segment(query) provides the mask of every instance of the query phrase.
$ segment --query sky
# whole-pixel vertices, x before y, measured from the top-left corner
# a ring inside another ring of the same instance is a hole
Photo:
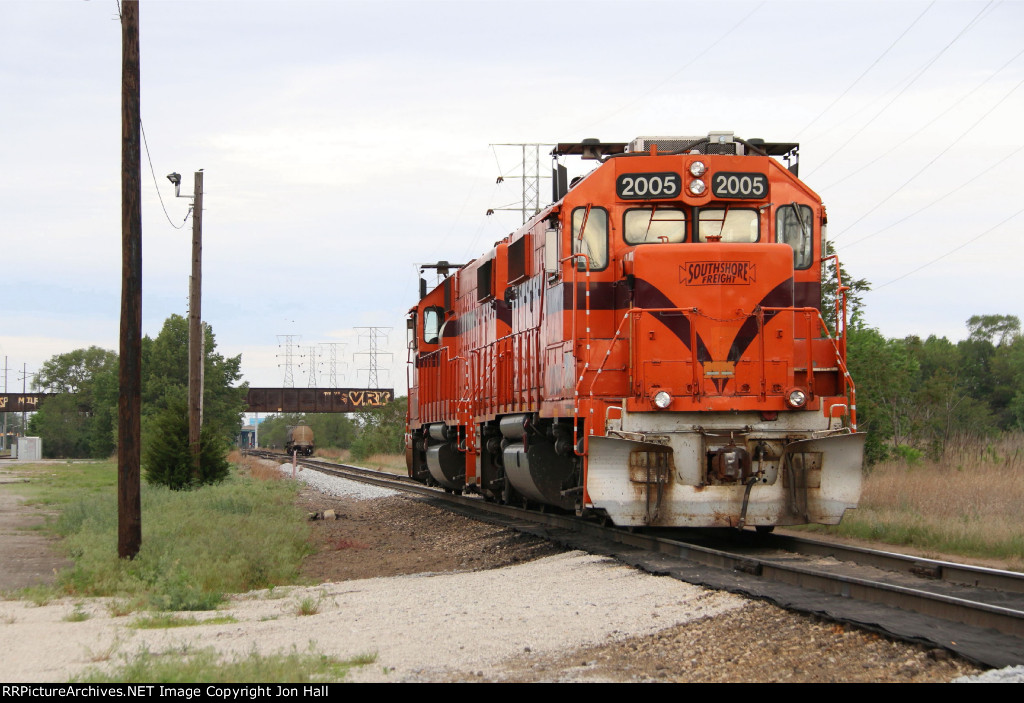
[[[191,194],[195,170],[204,169],[202,312],[223,355],[242,355],[243,380],[257,387],[284,384],[284,335],[293,338],[293,385],[331,385],[325,343],[339,344],[334,374],[340,387],[368,386],[368,327],[378,328],[378,385],[406,392],[405,312],[417,301],[418,264],[443,260],[466,263],[519,226],[521,194],[522,152],[515,144],[733,132],[739,137],[800,142],[800,176],[825,202],[834,243],[849,274],[870,281],[864,321],[890,337],[934,334],[962,340],[971,314],[1024,315],[1024,204],[1024,3],[1005,1],[786,2],[348,1],[141,0],[140,8],[141,105],[146,144],[142,162],[143,332],[154,338],[170,314],[186,315],[191,238],[188,198],[176,198],[166,174],[182,174],[182,194]],[[116,0],[0,0],[0,356],[7,358],[7,388],[14,391],[51,356],[89,345],[118,349],[121,277],[120,142],[121,37]]]

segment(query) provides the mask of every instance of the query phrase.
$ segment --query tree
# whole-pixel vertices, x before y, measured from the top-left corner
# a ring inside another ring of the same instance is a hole
[[[43,447],[45,456],[106,458],[117,448],[115,439],[118,386],[118,356],[114,352],[93,346],[52,357],[42,365],[37,376],[36,385],[51,393],[68,394],[48,398],[34,415],[30,423],[30,431],[43,438]]]
[[[240,378],[241,356],[226,358],[216,352],[215,338],[209,325],[203,324],[205,339],[203,413],[203,425],[200,438],[201,452],[199,475],[188,475],[187,479],[180,474],[179,452],[188,453],[188,422],[187,399],[188,375],[188,322],[183,316],[173,315],[165,321],[161,331],[154,340],[145,336],[142,341],[143,465],[147,478],[174,488],[185,488],[220,480],[229,444],[241,428],[247,385],[233,386]],[[179,434],[183,422],[186,434]]]
[[[186,397],[188,382],[188,320],[182,316],[172,315],[166,320],[160,333],[154,340],[144,336],[142,343],[142,395],[144,416],[151,417],[170,405],[177,397]],[[248,384],[234,387],[240,378],[241,355],[227,358],[216,352],[216,342],[211,327],[204,323],[205,345],[203,409],[203,425],[209,425],[229,441],[240,432]]]
[[[875,328],[857,327],[850,330],[848,336],[848,367],[856,383],[858,428],[868,433],[866,448],[867,458],[870,464],[883,459],[889,454],[888,444],[895,446],[907,442],[912,433],[911,412],[911,393],[912,383],[918,372],[918,366],[901,341],[887,339]]]
[[[824,244],[825,248],[822,264],[822,304],[821,308],[822,316],[829,328],[835,332],[837,323],[836,310],[836,304],[838,296],[838,288],[836,272],[837,260],[833,258],[825,261],[825,257],[832,257],[835,253],[831,242],[826,240]],[[846,291],[848,322],[851,328],[863,325],[864,304],[863,299],[864,294],[870,291],[871,285],[867,279],[854,279],[845,268],[840,265],[839,269],[843,285],[850,289]]]
[[[357,417],[358,428],[356,438],[351,447],[353,459],[361,460],[378,453],[389,454],[398,454],[404,452],[406,397],[399,397],[384,406],[358,412]]]
[[[228,447],[222,435],[218,434],[211,425],[203,425],[200,440],[201,449],[199,474],[195,474],[188,441],[189,429],[186,399],[174,397],[153,418],[150,430],[153,434],[144,451],[144,472],[148,482],[166,486],[174,490],[182,490],[222,481],[228,476],[230,468],[226,458]]]
[[[969,338],[974,341],[985,341],[997,346],[1011,343],[1021,335],[1021,329],[1020,320],[1016,316],[991,314],[989,315],[974,315],[968,319]]]

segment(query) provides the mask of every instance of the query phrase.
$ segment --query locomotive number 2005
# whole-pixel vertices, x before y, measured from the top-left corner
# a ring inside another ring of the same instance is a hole
[[[765,175],[757,173],[727,172],[715,173],[712,182],[712,192],[715,197],[758,199],[766,197],[768,192],[768,183]]]
[[[680,193],[681,178],[679,174],[670,172],[662,172],[658,173],[637,173],[620,175],[616,182],[616,192],[618,197],[625,200],[652,199],[668,199],[678,197]]]

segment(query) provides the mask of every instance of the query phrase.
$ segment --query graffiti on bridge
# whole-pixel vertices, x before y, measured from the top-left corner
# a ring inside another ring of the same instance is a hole
[[[383,406],[395,399],[393,389],[366,389],[344,388],[327,389],[269,388],[250,388],[246,400],[246,412],[347,413]]]

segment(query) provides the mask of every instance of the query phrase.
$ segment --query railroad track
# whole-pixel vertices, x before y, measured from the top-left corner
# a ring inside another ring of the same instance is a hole
[[[772,601],[783,607],[866,628],[895,638],[944,648],[985,666],[998,667],[1024,664],[1024,574],[829,543],[809,538],[726,531],[635,531],[603,525],[572,516],[486,502],[480,498],[449,494],[402,477],[358,467],[300,458],[301,465],[343,478],[403,491],[471,517],[497,523],[555,541],[569,547],[608,555],[645,570],[693,583]],[[261,453],[268,458],[285,461],[285,455]]]

